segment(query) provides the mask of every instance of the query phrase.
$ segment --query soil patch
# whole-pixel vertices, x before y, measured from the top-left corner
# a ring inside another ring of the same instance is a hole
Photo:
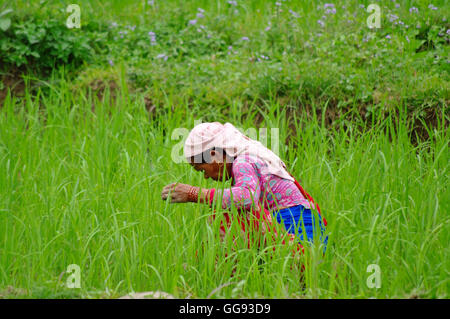
[[[9,90],[13,96],[23,96],[25,91],[25,82],[22,75],[25,71],[18,68],[10,68],[9,70],[0,73],[0,107],[2,107],[7,96]]]

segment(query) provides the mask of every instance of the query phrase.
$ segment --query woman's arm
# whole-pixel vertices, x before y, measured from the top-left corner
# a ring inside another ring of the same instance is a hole
[[[209,199],[210,193],[210,189],[202,188],[193,186],[186,184],[177,183],[173,183],[164,187],[161,194],[162,199],[165,200],[170,196],[171,198],[171,203],[180,203],[191,202],[210,203]]]
[[[175,183],[170,184],[164,187],[161,193],[162,200],[166,200],[170,195],[172,203],[184,203],[191,202],[195,203],[199,202],[211,205],[214,201],[214,197],[222,198],[222,208],[226,209],[231,207],[232,201],[236,207],[248,210],[254,205],[259,205],[259,198],[261,193],[258,174],[251,162],[244,158],[237,160],[233,164],[232,172],[235,183],[231,188],[222,190],[211,188],[211,189],[192,186],[187,184]]]
[[[248,210],[250,210],[252,206],[259,206],[259,198],[261,193],[259,179],[258,175],[254,167],[250,162],[243,160],[239,160],[234,163],[232,169],[235,182],[234,186],[229,189],[219,190],[212,190],[214,198],[216,196],[222,197],[223,193],[222,204],[223,209],[229,208],[233,202],[236,207]]]
[[[258,206],[260,194],[259,177],[253,165],[244,158],[235,162],[232,169],[235,185],[229,189],[222,190],[220,189],[209,189],[192,186],[187,184],[175,183],[170,184],[164,187],[161,194],[162,199],[166,200],[170,195],[172,203],[197,202],[213,205],[214,197],[222,198],[222,208],[226,209],[230,207],[233,201],[236,207],[248,210],[254,205]]]

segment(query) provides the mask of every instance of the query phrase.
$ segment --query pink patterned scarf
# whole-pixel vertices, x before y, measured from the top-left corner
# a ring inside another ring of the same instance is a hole
[[[189,134],[185,142],[184,149],[184,155],[189,161],[191,157],[201,154],[214,147],[223,149],[229,156],[234,157],[243,154],[257,156],[268,166],[262,169],[262,173],[275,175],[288,180],[294,181],[294,179],[287,171],[284,162],[274,153],[263,145],[261,142],[251,139],[240,132],[230,123],[222,124],[218,122],[213,122],[209,123],[202,123],[194,127]]]

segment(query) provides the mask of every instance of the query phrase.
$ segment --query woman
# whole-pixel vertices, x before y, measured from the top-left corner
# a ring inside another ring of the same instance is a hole
[[[295,242],[295,236],[299,236],[302,241],[306,232],[306,240],[312,241],[317,233],[315,227],[315,220],[313,212],[315,208],[313,200],[287,171],[285,165],[278,156],[258,142],[249,138],[241,133],[230,123],[222,124],[218,122],[200,124],[194,127],[187,137],[184,147],[184,154],[187,160],[195,170],[203,172],[205,178],[210,178],[217,181],[232,178],[232,187],[228,189],[207,189],[179,183],[172,183],[163,188],[161,196],[164,201],[170,196],[172,203],[194,202],[212,205],[216,197],[220,199],[223,209],[228,209],[233,205],[239,209],[253,214],[247,214],[246,220],[240,220],[242,228],[250,236],[249,232],[262,230],[263,234],[271,230],[272,217],[276,218],[277,222],[284,225],[288,239],[291,244]],[[327,238],[322,237],[326,224],[325,219],[319,218],[318,223],[320,227],[320,239],[326,246]],[[224,213],[228,228],[231,223],[231,217]],[[221,232],[223,236],[226,230],[222,223]],[[320,208],[316,205],[318,211],[320,216]],[[303,251],[302,245],[298,247]]]

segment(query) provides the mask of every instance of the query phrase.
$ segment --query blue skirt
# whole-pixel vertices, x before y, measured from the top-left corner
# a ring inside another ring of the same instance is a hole
[[[283,221],[285,228],[288,232],[288,233],[293,234],[299,237],[299,241],[304,241],[304,233],[306,233],[307,241],[313,242],[314,238],[318,236],[320,241],[324,243],[324,252],[325,252],[328,239],[328,236],[324,236],[325,228],[323,223],[322,218],[317,218],[320,229],[320,232],[316,230],[316,221],[314,213],[310,210],[301,205],[296,206],[282,209],[273,213],[274,217],[276,217],[278,223],[281,223]]]

